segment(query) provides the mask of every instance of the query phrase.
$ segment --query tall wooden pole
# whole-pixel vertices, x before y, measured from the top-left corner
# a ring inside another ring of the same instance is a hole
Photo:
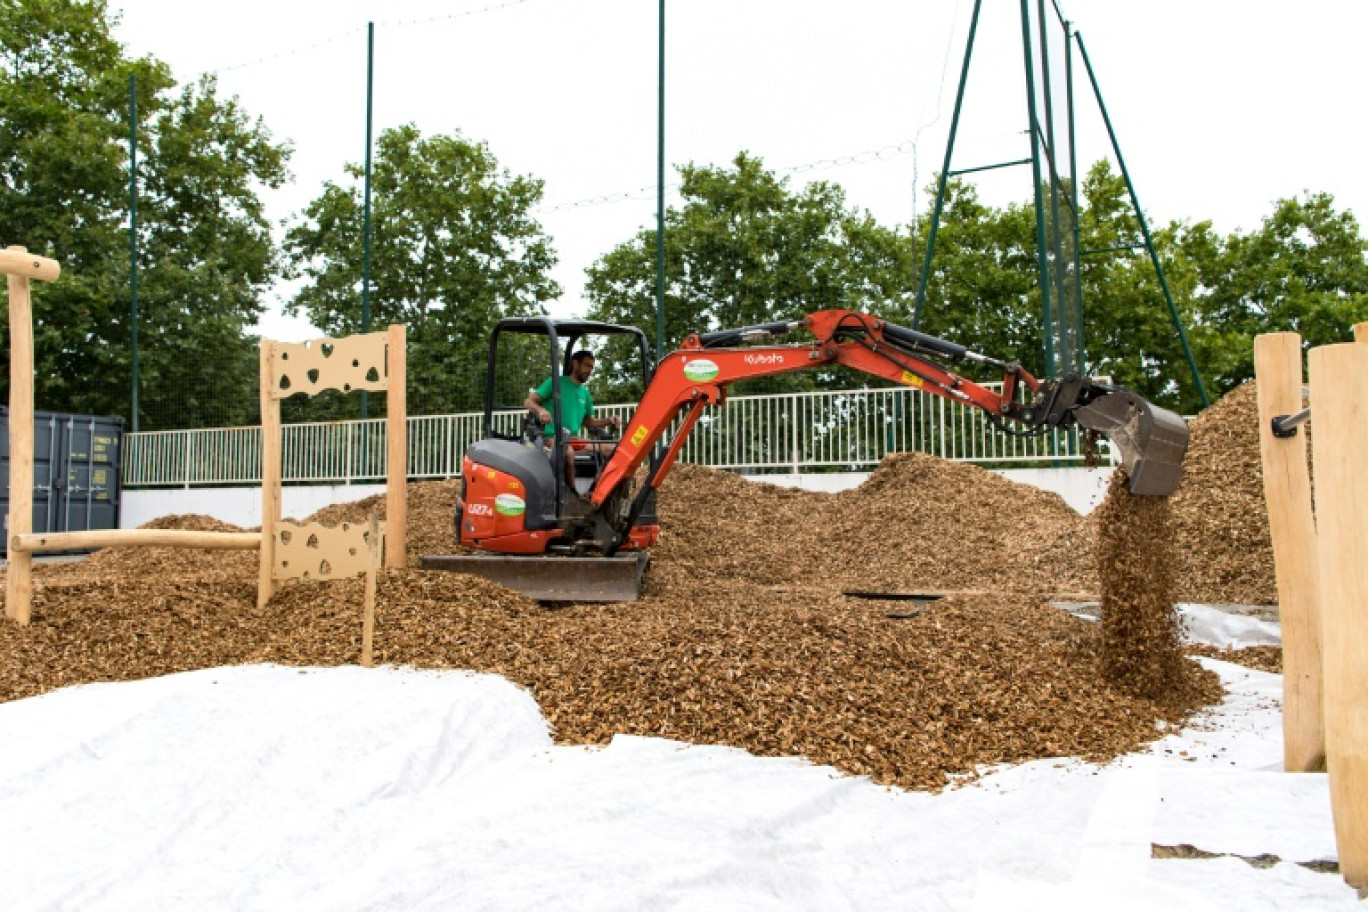
[[[8,538],[32,532],[33,466],[33,347],[29,279],[23,276],[10,274],[8,278],[11,376],[9,414],[10,445]],[[30,622],[32,554],[11,551],[8,555],[6,614],[21,624]],[[21,253],[25,248],[10,247]]]
[[[10,379],[9,430],[10,453],[8,537],[32,532],[34,416],[33,395],[34,364],[30,288],[30,278],[55,280],[61,271],[56,261],[30,255],[24,246],[11,246],[0,253],[0,271],[7,273],[10,339]],[[6,615],[21,624],[29,624],[31,615],[32,575],[32,553],[9,551],[6,590]]]
[[[377,577],[380,564],[380,528],[376,515],[372,512],[368,519],[368,557],[365,577],[361,663],[365,667],[373,667],[373,647]]]
[[[277,380],[274,364],[274,341],[262,340],[260,344],[260,374],[262,515],[258,607],[264,607],[274,593],[275,531],[281,517],[282,434],[279,398],[275,395]]]
[[[402,323],[388,326],[387,359],[387,455],[386,536],[385,567],[402,569],[406,564],[407,483],[406,328]]]
[[[1316,540],[1305,430],[1297,429],[1292,436],[1278,437],[1272,429],[1274,417],[1294,415],[1303,408],[1303,380],[1301,336],[1291,332],[1260,335],[1255,340],[1254,351],[1264,489],[1274,555],[1283,648],[1283,724],[1285,769],[1290,772],[1312,772],[1325,770],[1325,751],[1322,715],[1322,679],[1319,605],[1320,585],[1316,551]]]
[[[1328,774],[1340,869],[1345,880],[1356,888],[1368,888],[1368,681],[1363,658],[1368,655],[1368,563],[1363,552],[1368,542],[1368,478],[1363,469],[1363,456],[1368,450],[1368,347],[1359,343],[1321,346],[1310,351],[1309,368],[1315,435],[1313,457],[1316,492],[1316,518],[1319,559],[1324,722]]]

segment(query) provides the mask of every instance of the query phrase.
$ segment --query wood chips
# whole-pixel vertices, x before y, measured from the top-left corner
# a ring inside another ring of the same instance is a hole
[[[1190,424],[1191,440],[1179,489],[1171,499],[1175,540],[1175,593],[1178,601],[1264,605],[1276,605],[1277,595],[1271,538],[1263,488],[1255,382],[1251,381],[1235,389],[1196,417]]]
[[[1142,680],[1125,673],[1119,686],[1103,675],[1104,628],[1044,604],[1047,596],[1098,591],[1098,520],[1081,518],[1056,497],[970,466],[910,454],[891,457],[858,490],[826,495],[770,486],[698,466],[678,465],[659,492],[662,532],[641,603],[547,608],[495,585],[465,575],[416,570],[420,555],[454,552],[455,481],[410,484],[408,569],[384,572],[379,584],[375,644],[377,662],[497,672],[530,689],[562,743],[604,743],[617,732],[741,747],[761,755],[798,755],[901,787],[934,789],[986,765],[1073,754],[1104,761],[1156,737],[1156,720],[1177,723],[1220,696],[1215,677],[1178,658]],[[362,581],[290,583],[262,612],[256,608],[256,553],[159,548],[108,550],[81,562],[37,568],[32,625],[0,624],[0,700],[16,699],[81,682],[130,679],[216,665],[263,661],[319,665],[357,662],[360,650]],[[384,513],[383,497],[321,510],[309,519],[333,523]],[[869,590],[957,593],[925,604],[844,595]],[[201,516],[159,519],[158,527],[234,529]],[[1186,599],[1207,582],[1187,575],[1180,562],[1175,584]],[[1236,572],[1237,551],[1220,583],[1257,580],[1258,571]],[[1193,527],[1175,498],[1174,528]],[[1207,475],[1189,462],[1189,478]]]

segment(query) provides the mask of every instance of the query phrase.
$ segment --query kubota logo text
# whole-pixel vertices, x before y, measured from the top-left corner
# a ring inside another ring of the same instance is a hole
[[[779,364],[784,362],[784,355],[777,354],[759,355],[746,355],[744,359],[745,363],[749,365],[770,365]]]

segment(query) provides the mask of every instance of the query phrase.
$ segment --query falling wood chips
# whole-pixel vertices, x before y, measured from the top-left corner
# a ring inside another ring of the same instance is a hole
[[[1185,663],[1173,687],[1114,687],[1102,672],[1103,630],[1044,603],[1050,595],[1098,591],[1097,520],[1081,518],[1056,497],[977,468],[910,453],[889,458],[860,488],[835,495],[773,487],[697,466],[678,465],[660,492],[661,535],[641,603],[547,608],[498,586],[463,575],[415,570],[419,555],[455,551],[453,521],[458,481],[410,484],[408,569],[384,572],[379,584],[375,646],[377,662],[499,673],[530,689],[562,743],[604,743],[618,732],[734,746],[763,755],[796,755],[902,787],[935,789],[984,765],[1068,754],[1105,761],[1153,739],[1157,720],[1175,724],[1220,696],[1215,678]],[[107,550],[78,563],[42,565],[36,575],[33,625],[0,624],[0,700],[15,699],[82,682],[131,679],[211,666],[262,661],[316,665],[355,663],[360,651],[362,580],[289,584],[262,612],[255,607],[256,554],[158,548]],[[911,613],[907,603],[846,597],[842,590],[960,591]],[[309,519],[333,523],[384,511],[383,497],[321,510]],[[1172,506],[1181,549],[1193,524],[1183,509],[1209,509],[1185,484]],[[1208,583],[1180,563],[1174,584],[1182,598],[1207,601],[1197,590]],[[1257,569],[1220,574],[1221,593],[1262,586]],[[159,519],[157,527],[236,530],[203,516]],[[1256,503],[1229,493],[1227,508],[1252,510]],[[1194,456],[1204,452],[1201,423],[1194,424]],[[1189,462],[1189,480],[1206,478],[1209,470]],[[1202,416],[1235,412],[1227,399]],[[1243,477],[1226,487],[1253,490]],[[1218,555],[1230,538],[1208,544]]]

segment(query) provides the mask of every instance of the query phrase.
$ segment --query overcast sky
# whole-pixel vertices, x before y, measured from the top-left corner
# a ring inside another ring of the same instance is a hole
[[[288,219],[365,152],[366,24],[375,22],[374,132],[411,121],[426,133],[455,131],[487,142],[504,167],[546,180],[545,205],[537,215],[555,241],[564,296],[551,310],[557,316],[582,313],[582,272],[595,258],[655,221],[658,4],[649,0],[275,0],[192,6],[170,0],[110,0],[123,19],[116,33],[133,54],[151,53],[169,64],[181,83],[209,70],[280,138],[293,143],[292,185],[267,198],[273,221]],[[1139,5],[1106,0],[1058,0],[1062,12],[1082,35],[1142,205],[1153,222],[1212,220],[1220,231],[1253,230],[1278,198],[1322,190],[1363,219],[1368,200],[1357,94],[1365,84],[1362,42],[1368,5],[1340,0],[1151,0]],[[810,178],[834,181],[885,224],[904,224],[933,202],[923,188],[942,165],[973,0],[668,0],[666,15],[667,185],[680,162],[722,163],[746,149],[799,185]],[[965,169],[1029,156],[1019,1],[984,0],[953,167]],[[1081,64],[1075,82],[1080,168],[1111,153]],[[978,182],[988,202],[1028,199],[1029,168],[986,172]],[[1057,40],[1049,61],[1058,96],[1057,131],[1062,151],[1064,64]],[[307,338],[308,325],[271,316],[261,326],[273,338]]]

